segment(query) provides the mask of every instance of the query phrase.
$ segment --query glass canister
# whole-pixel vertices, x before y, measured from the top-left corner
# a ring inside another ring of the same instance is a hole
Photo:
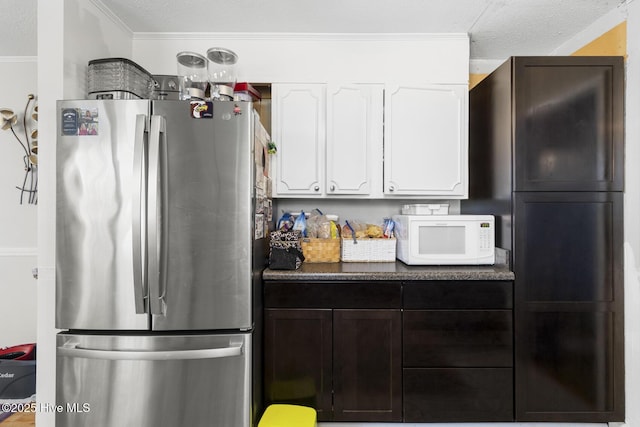
[[[211,97],[214,99],[229,100],[233,100],[235,83],[237,78],[236,71],[236,65],[238,57],[233,51],[224,48],[214,47],[207,50],[207,57],[209,60],[208,69],[209,79],[211,86]]]
[[[206,58],[202,55],[192,52],[181,52],[176,55],[179,81],[179,97],[181,100],[198,99],[204,99],[209,78],[208,75],[208,63]]]

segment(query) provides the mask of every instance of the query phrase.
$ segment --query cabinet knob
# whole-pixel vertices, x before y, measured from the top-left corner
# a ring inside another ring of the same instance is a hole
[[[331,185],[330,189],[331,191],[335,191],[336,188],[335,185]]]
[[[316,185],[314,188],[314,191],[318,192],[320,189],[320,187]]]
[[[391,185],[389,187],[389,191],[391,192],[395,191],[395,186]]]

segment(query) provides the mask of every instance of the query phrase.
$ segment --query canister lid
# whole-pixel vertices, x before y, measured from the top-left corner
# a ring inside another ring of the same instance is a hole
[[[231,65],[237,63],[238,56],[234,52],[230,50],[225,48],[214,47],[207,50],[207,58],[213,62],[218,64],[222,64]]]
[[[146,76],[151,76],[151,73],[150,73],[138,64],[126,58],[116,57],[118,58],[103,58],[90,60],[88,63],[90,70],[92,67],[99,66],[118,65],[129,66],[137,70]]]
[[[207,59],[203,56],[197,53],[185,51],[186,52],[179,52],[176,56],[178,63],[186,67],[193,68],[206,68],[207,64]]]

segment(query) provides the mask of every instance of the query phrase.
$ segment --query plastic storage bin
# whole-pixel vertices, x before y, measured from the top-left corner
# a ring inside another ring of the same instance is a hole
[[[36,378],[36,360],[0,360],[0,400],[11,399],[22,399],[31,397],[35,394]]]
[[[268,407],[262,417],[257,427],[314,427],[317,425],[316,421],[317,415],[315,409],[303,406],[286,404],[273,404]]]
[[[449,204],[408,204],[403,206],[401,211],[403,215],[448,215],[449,211]]]
[[[136,98],[149,99],[155,85],[155,81],[152,75],[139,65],[130,60],[123,58],[104,58],[89,61],[88,68],[88,92],[89,98],[103,98],[108,94],[115,98],[114,94],[121,93],[127,93],[132,95]]]

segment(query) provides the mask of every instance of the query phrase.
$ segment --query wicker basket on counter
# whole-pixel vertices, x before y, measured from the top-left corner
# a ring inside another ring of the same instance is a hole
[[[396,259],[396,238],[357,238],[354,242],[354,238],[342,238],[341,259],[344,262],[394,262]]]
[[[341,239],[336,238],[334,239],[304,238],[301,241],[302,250],[305,258],[304,262],[313,263],[329,263],[340,262],[341,254]]]

